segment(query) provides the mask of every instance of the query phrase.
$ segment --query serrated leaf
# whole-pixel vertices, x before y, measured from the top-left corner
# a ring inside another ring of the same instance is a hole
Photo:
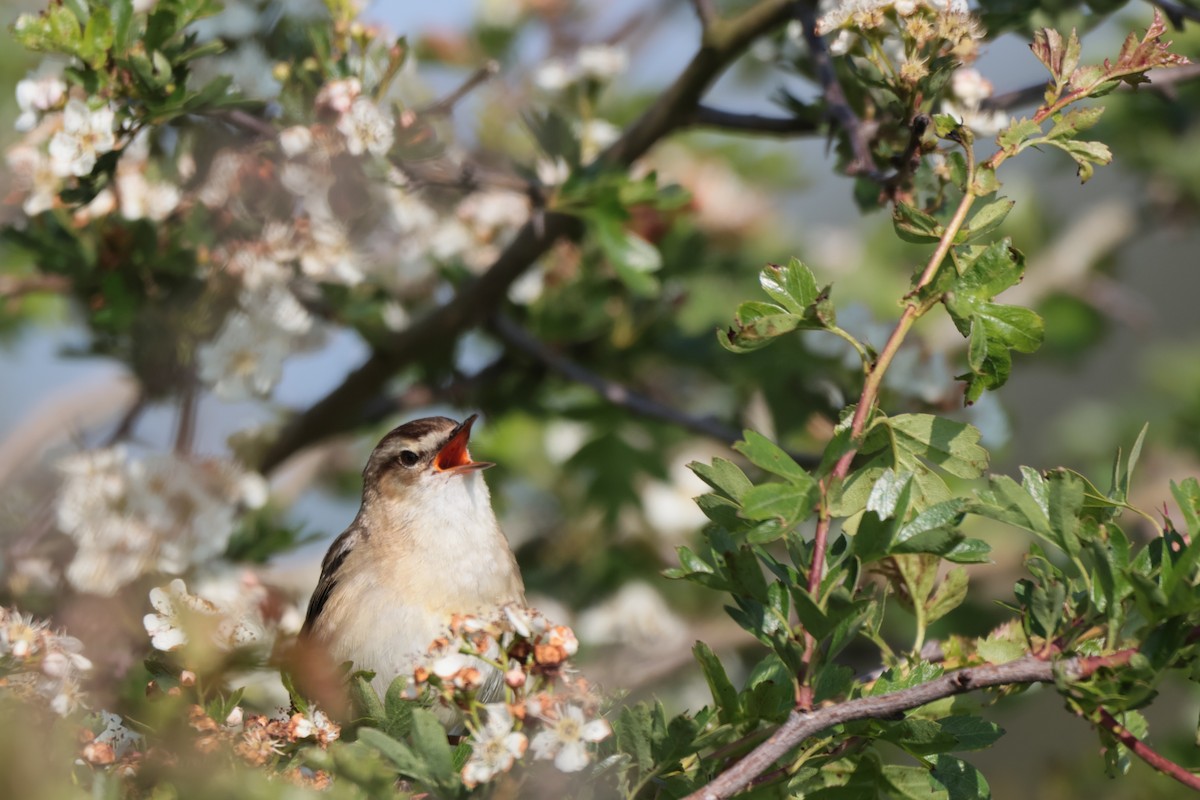
[[[977,769],[966,762],[948,755],[942,754],[937,757],[930,775],[933,780],[945,787],[951,800],[991,800],[990,788],[985,778]]]
[[[743,494],[754,485],[737,466],[728,460],[719,457],[713,459],[712,465],[699,462],[692,462],[688,466],[700,479],[724,496],[735,502],[740,502]]]
[[[961,567],[955,567],[948,572],[927,603],[925,609],[926,620],[930,623],[939,619],[955,609],[966,599],[969,580],[966,570]]]
[[[887,468],[874,483],[866,503],[866,510],[874,512],[882,520],[887,520],[897,515],[898,502],[910,485],[913,479],[913,473],[908,471],[897,474],[893,469]],[[907,502],[899,512],[899,516],[903,517],[907,510]]]
[[[377,751],[391,762],[402,775],[426,784],[436,783],[431,772],[409,746],[388,736],[378,729],[363,727],[358,730],[358,741]]]
[[[817,495],[815,484],[803,486],[791,483],[768,483],[755,486],[745,493],[742,504],[744,516],[748,519],[757,521],[775,519],[794,524],[806,518],[815,506]]]
[[[803,316],[811,305],[817,302],[820,293],[814,276],[810,269],[794,257],[786,266],[770,264],[760,272],[760,285],[769,296],[787,310],[795,314]]]
[[[1047,515],[1050,531],[1057,545],[1065,552],[1074,557],[1078,556],[1081,546],[1078,533],[1079,527],[1079,515],[1082,510],[1084,501],[1084,489],[1082,481],[1073,473],[1062,469],[1051,472],[1046,482],[1047,488]]]
[[[1171,492],[1184,517],[1186,528],[1194,540],[1200,539],[1200,484],[1195,477],[1184,479],[1181,483],[1171,481],[1170,486]]]
[[[965,229],[955,237],[955,243],[961,243],[977,239],[984,235],[992,232],[1001,225],[1015,204],[1015,202],[1004,198],[999,198],[980,209],[972,218]]]
[[[886,420],[894,434],[896,446],[958,477],[967,478],[979,477],[987,468],[988,452],[978,444],[981,433],[971,425],[928,414],[902,414]]]
[[[1074,108],[1062,113],[1053,116],[1054,124],[1046,135],[1046,139],[1071,138],[1078,133],[1095,125],[1104,111],[1104,106],[1099,105],[1083,108]]]
[[[453,785],[456,778],[453,762],[453,752],[448,742],[445,729],[434,713],[426,709],[417,707],[412,710],[412,734],[410,740],[413,751],[421,758],[435,783],[444,786]]]
[[[752,430],[744,430],[743,440],[734,444],[734,449],[746,456],[753,464],[768,472],[803,486],[813,485],[816,481],[786,451],[764,436]]]
[[[730,681],[722,664],[710,647],[702,641],[698,641],[693,648],[694,655],[702,670],[711,692],[718,711],[718,718],[723,723],[730,723],[736,720],[736,713],[739,707],[737,690]]]
[[[1025,117],[1019,120],[1014,120],[1003,130],[998,135],[996,141],[998,146],[1010,154],[1015,154],[1025,142],[1041,133],[1041,125]]]
[[[893,210],[893,224],[898,237],[907,242],[916,243],[938,242],[945,228],[932,216],[911,205],[901,202],[897,202]]]

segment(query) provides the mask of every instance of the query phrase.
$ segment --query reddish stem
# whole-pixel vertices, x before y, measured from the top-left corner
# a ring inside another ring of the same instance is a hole
[[[1182,784],[1194,790],[1200,791],[1200,777],[1162,755],[1134,735],[1111,715],[1107,710],[1100,708],[1098,724],[1107,730],[1134,754],[1156,770],[1176,780]]]

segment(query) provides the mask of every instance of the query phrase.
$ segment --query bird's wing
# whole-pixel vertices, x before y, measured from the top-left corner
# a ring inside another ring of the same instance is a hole
[[[352,525],[335,540],[326,554],[322,563],[321,576],[310,600],[304,624],[301,631],[301,637],[310,635],[322,611],[326,605],[337,583],[338,571],[348,556],[364,535],[357,525]]]

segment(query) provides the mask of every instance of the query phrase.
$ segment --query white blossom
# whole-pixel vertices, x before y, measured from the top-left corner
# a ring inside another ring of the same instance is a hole
[[[356,78],[331,81],[322,86],[315,99],[315,104],[319,110],[327,110],[339,115],[343,115],[350,111],[355,99],[361,95],[362,89],[361,82]]]
[[[116,145],[114,130],[115,112],[108,104],[92,111],[82,100],[72,99],[67,104],[63,113],[63,128],[54,135],[49,146],[49,152],[56,171],[63,176],[85,176],[91,173],[99,156],[113,150]]]
[[[12,173],[16,187],[26,193],[21,208],[30,218],[52,208],[62,187],[62,179],[48,156],[39,148],[24,143],[13,147],[6,154],[6,161]]]
[[[952,97],[944,100],[942,104],[942,112],[959,119],[963,125],[982,135],[995,135],[1009,124],[1009,116],[1002,110],[985,110],[982,103],[993,95],[993,86],[977,69],[964,67],[957,69],[952,77],[950,89]]]
[[[297,125],[285,129],[279,133],[279,141],[281,149],[286,157],[295,158],[307,152],[313,144],[313,138],[311,130],[307,126]]]
[[[544,62],[535,70],[533,78],[535,85],[546,91],[553,92],[560,91],[572,85],[579,77],[577,68],[573,64],[561,59],[554,58]]]
[[[337,128],[345,138],[348,151],[353,155],[361,155],[366,152],[379,156],[385,156],[391,148],[394,141],[394,119],[367,97],[358,97],[353,102],[348,112],[342,114],[337,123]]]
[[[57,75],[45,75],[40,77],[23,79],[16,84],[16,99],[21,112],[14,124],[15,129],[23,132],[33,129],[45,112],[58,108],[65,98],[67,87],[64,81]]]
[[[554,759],[554,766],[562,772],[576,772],[583,769],[590,761],[589,743],[599,742],[611,734],[612,730],[607,721],[601,718],[587,721],[582,708],[568,704],[559,708],[555,717],[545,719],[546,727],[535,736],[531,743],[535,759]]]
[[[216,616],[218,611],[215,605],[204,599],[188,593],[185,582],[181,579],[173,579],[166,588],[156,587],[150,590],[149,597],[151,605],[157,613],[146,614],[143,619],[143,624],[154,648],[164,651],[175,650],[187,643],[188,639],[184,615],[188,613],[210,616]]]
[[[75,542],[77,550],[65,574],[72,586],[81,591],[107,595],[152,569],[177,574],[194,564],[210,560],[224,551],[236,522],[236,507],[243,500],[245,472],[225,462],[193,462],[171,454],[154,455],[134,460],[121,447],[82,452],[65,458],[58,465],[64,479],[56,503],[57,526]]]
[[[628,65],[628,53],[622,48],[607,44],[597,44],[581,47],[576,56],[576,64],[581,75],[587,78],[599,81],[608,81],[625,71]]]
[[[0,606],[0,657],[7,662],[4,680],[6,686],[27,688],[47,702],[52,711],[64,717],[82,705],[85,700],[80,681],[84,674],[92,669],[92,662],[82,655],[82,644],[77,638],[51,631],[47,622],[4,608]]]
[[[522,733],[513,731],[514,720],[507,707],[501,703],[483,705],[487,720],[479,730],[473,730],[469,738],[471,754],[461,771],[462,780],[469,789],[486,782],[501,773],[510,771],[516,759],[523,757],[528,745],[527,737]]]
[[[213,387],[217,395],[226,400],[235,401],[267,396],[282,376],[283,361],[292,353],[293,336],[242,311],[235,311],[226,318],[216,338],[200,347],[197,354],[200,379]]]

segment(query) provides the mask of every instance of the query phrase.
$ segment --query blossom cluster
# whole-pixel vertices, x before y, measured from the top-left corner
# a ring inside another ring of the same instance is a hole
[[[839,0],[817,22],[817,32],[822,35],[837,32],[830,45],[830,52],[836,55],[847,55],[864,37],[882,46],[896,64],[896,73],[901,80],[914,84],[926,75],[928,62],[937,56],[950,55],[963,63],[969,63],[977,57],[984,31],[963,0]]]
[[[320,710],[312,708],[305,711],[276,716],[248,713],[240,706],[234,707],[223,721],[214,720],[200,705],[191,705],[188,716],[189,726],[198,734],[194,742],[195,749],[205,755],[226,747],[250,766],[261,767],[271,764],[292,746],[303,743],[312,743],[324,748],[341,736],[341,727]]]
[[[75,542],[77,550],[65,573],[69,583],[77,590],[109,596],[141,575],[155,571],[179,575],[192,565],[205,563],[223,553],[235,527],[239,507],[258,508],[266,502],[267,486],[262,476],[246,472],[229,462],[191,460],[172,454],[155,454],[135,459],[123,446],[79,452],[63,459],[57,464],[64,479],[55,504],[58,528]]]
[[[530,750],[535,760],[550,760],[563,772],[579,772],[591,762],[594,745],[611,735],[609,723],[597,715],[600,700],[586,680],[570,669],[569,660],[580,646],[571,628],[553,624],[535,609],[509,604],[493,617],[455,616],[446,635],[433,642],[426,656],[414,667],[413,678],[406,690],[409,697],[439,703],[443,708],[462,714],[472,751],[460,774],[470,788],[508,771]]]
[[[85,699],[80,681],[92,668],[92,662],[82,654],[82,644],[78,639],[50,629],[49,623],[4,607],[0,606],[0,690],[22,697],[46,702],[54,713],[64,717],[80,707]]]

